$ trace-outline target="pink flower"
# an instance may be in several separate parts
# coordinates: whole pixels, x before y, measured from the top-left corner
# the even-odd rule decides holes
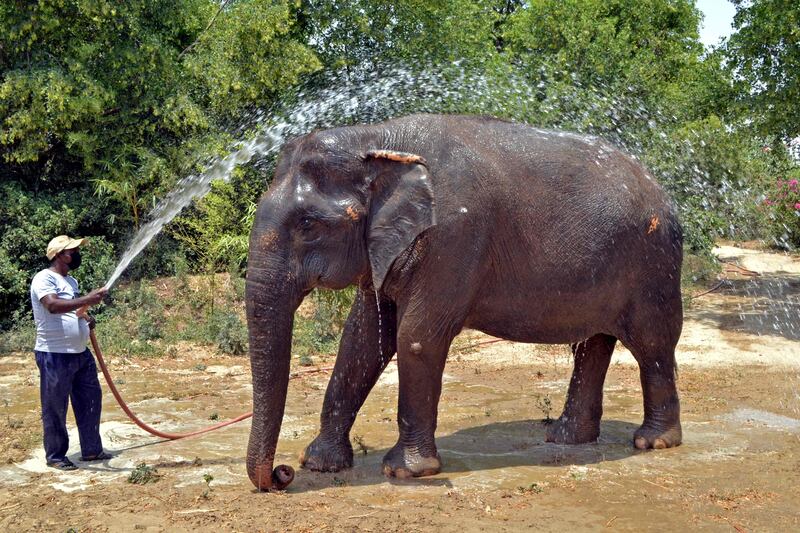
[[[793,190],[796,190],[798,185],[798,181],[797,179],[793,179],[788,182],[788,186]]]
[[[796,210],[800,210],[800,202],[796,203],[794,207]]]

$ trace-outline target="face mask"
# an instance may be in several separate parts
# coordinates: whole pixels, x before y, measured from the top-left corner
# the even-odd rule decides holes
[[[76,249],[70,252],[71,256],[71,260],[69,264],[68,263],[69,270],[74,270],[80,267],[81,263],[81,256],[80,252]]]

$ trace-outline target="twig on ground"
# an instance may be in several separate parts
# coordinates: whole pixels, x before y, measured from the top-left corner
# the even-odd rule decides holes
[[[323,367],[317,367],[310,369],[298,370],[290,373],[290,379],[298,377],[305,375],[323,372],[328,372],[333,370],[333,365]]]
[[[376,510],[366,514],[360,515],[349,516],[348,519],[352,519],[363,518],[368,517],[377,513],[378,513],[378,510]]]
[[[730,521],[730,519],[726,517],[722,517],[725,521],[739,533],[747,533],[747,530],[743,527]]]
[[[468,345],[453,351],[453,353],[460,353],[466,350],[472,350],[482,346],[488,345],[501,342],[513,342],[506,339],[492,339],[490,340],[484,341]]]
[[[651,481],[647,480],[648,479],[643,479],[643,481],[650,484],[660,488],[664,490],[670,490],[669,488]]]
[[[703,292],[696,295],[692,295],[691,294],[690,299],[695,299],[708,294],[715,291],[727,283],[727,280],[720,280],[715,286],[708,290]]]
[[[605,525],[605,527],[610,527],[611,525],[618,517],[616,515],[610,519]]]
[[[752,270],[747,269],[736,264],[731,262],[725,261],[721,262],[725,264],[733,267],[737,273],[750,276],[760,276],[760,273]],[[733,271],[726,270],[726,272],[731,272]]]

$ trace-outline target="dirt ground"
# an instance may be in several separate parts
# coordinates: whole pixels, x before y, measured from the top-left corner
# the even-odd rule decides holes
[[[44,467],[38,406],[38,379],[33,357],[26,354],[0,358],[0,461],[0,531],[101,531],[188,531],[217,529],[225,531],[426,530],[453,531],[505,530],[578,531],[591,530],[800,531],[800,258],[726,245],[716,250],[724,262],[726,283],[687,304],[684,332],[678,351],[684,443],[676,449],[640,452],[631,447],[632,434],[643,418],[638,369],[629,353],[618,345],[607,379],[601,437],[596,445],[562,446],[545,443],[542,419],[559,416],[572,365],[567,347],[515,344],[465,331],[454,344],[446,370],[436,439],[445,468],[438,476],[408,481],[389,480],[380,473],[381,457],[396,440],[397,370],[392,362],[373,391],[354,426],[355,468],[332,475],[298,470],[294,483],[283,493],[255,493],[243,469],[249,421],[204,436],[168,442],[147,435],[128,421],[106,389],[102,429],[106,447],[117,455],[103,464],[80,463],[77,472],[55,472]],[[166,431],[196,428],[250,409],[251,389],[247,358],[213,357],[200,348],[188,346],[175,358],[127,360],[108,355],[116,382],[136,413],[158,428]],[[276,462],[297,466],[297,455],[316,434],[321,404],[333,356],[317,359],[318,369],[294,367]],[[158,469],[159,481],[141,485],[127,480],[140,462]],[[72,431],[70,457],[78,461],[77,433]]]

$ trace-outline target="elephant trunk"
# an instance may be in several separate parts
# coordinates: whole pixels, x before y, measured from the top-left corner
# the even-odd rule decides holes
[[[251,247],[246,286],[246,299],[253,392],[253,416],[247,454],[247,472],[252,483],[260,490],[282,490],[291,483],[294,477],[294,470],[285,464],[272,469],[285,406],[289,377],[292,329],[294,312],[302,299],[296,296],[282,261],[253,251]]]

